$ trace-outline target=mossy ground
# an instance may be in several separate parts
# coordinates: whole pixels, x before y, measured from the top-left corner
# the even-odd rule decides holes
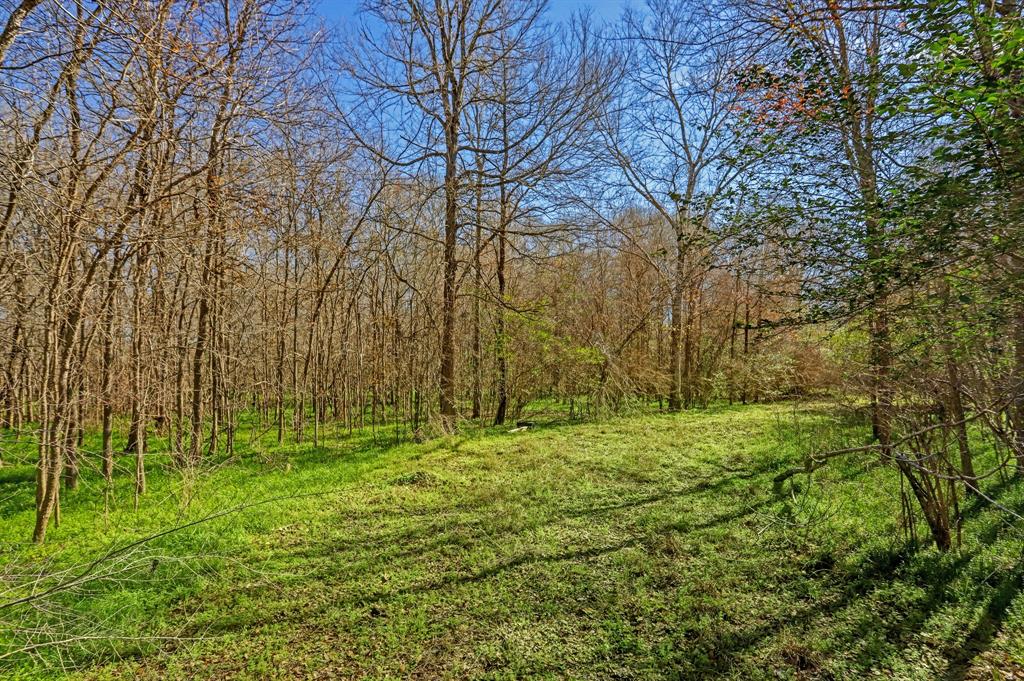
[[[605,422],[544,425],[514,433],[487,430],[422,443],[388,444],[365,435],[329,437],[324,446],[248,444],[237,460],[210,467],[190,484],[165,468],[160,454],[150,458],[150,489],[135,512],[127,474],[107,496],[96,472],[87,471],[80,489],[64,494],[64,519],[44,547],[30,547],[31,467],[11,464],[0,470],[2,569],[8,574],[68,568],[149,533],[236,506],[275,499],[159,538],[118,557],[107,576],[56,598],[47,612],[5,613],[3,622],[64,627],[64,634],[91,632],[99,638],[0,660],[12,678],[53,678],[62,670],[81,678],[624,678],[827,678],[979,679],[1024,677],[1024,609],[1021,531],[1008,516],[965,501],[962,548],[945,555],[908,543],[900,529],[898,477],[869,457],[850,458],[775,490],[771,479],[811,447],[864,441],[866,428],[820,408],[785,404],[615,418]],[[992,477],[986,490],[1011,508],[1024,508],[1023,485]],[[27,640],[8,631],[0,640],[9,645]]]

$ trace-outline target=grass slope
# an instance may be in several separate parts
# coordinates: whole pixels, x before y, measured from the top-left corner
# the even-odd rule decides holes
[[[623,678],[820,678],[983,679],[1024,675],[1024,610],[1020,532],[993,512],[965,505],[964,549],[945,556],[898,541],[898,481],[889,470],[861,460],[837,465],[773,491],[772,475],[796,461],[812,440],[858,441],[865,431],[823,412],[786,406],[754,406],[502,432],[387,447],[365,438],[339,439],[318,450],[305,446],[250,451],[239,461],[210,470],[190,485],[156,469],[139,513],[132,511],[127,480],[105,514],[96,476],[65,499],[65,520],[44,548],[26,549],[31,500],[23,466],[0,469],[6,570],[30,560],[51,570],[77,563],[135,537],[233,505],[284,496],[317,493],[250,508],[158,539],[120,557],[118,570],[57,602],[69,631],[121,632],[126,640],[84,641],[39,658],[11,657],[13,678],[51,678],[56,665],[76,665],[81,678]],[[1019,509],[1024,497],[1013,484],[992,479],[989,491]]]

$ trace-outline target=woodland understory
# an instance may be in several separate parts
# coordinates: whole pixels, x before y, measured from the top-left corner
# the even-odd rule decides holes
[[[793,0],[647,1],[606,20],[584,10],[558,21],[544,0],[365,0],[339,25],[312,0],[0,0],[0,508],[5,522],[0,558],[0,624],[13,631],[0,655],[37,672],[90,647],[67,600],[95,583],[124,585],[125,610],[146,591],[135,583],[161,562],[141,550],[267,504],[267,517],[295,522],[293,511],[331,492],[312,472],[342,483],[393,461],[428,509],[449,473],[455,500],[476,498],[447,462],[422,471],[394,452],[459,454],[465,442],[514,458],[501,443],[523,437],[529,460],[568,457],[517,490],[554,515],[587,489],[580,466],[604,476],[600,456],[542,444],[547,432],[583,433],[624,477],[601,478],[595,496],[635,496],[741,471],[757,483],[719,501],[737,533],[766,556],[820,556],[823,527],[838,528],[825,573],[847,564],[857,509],[874,514],[872,544],[908,588],[938,589],[932,578],[978,587],[977,638],[950,654],[952,637],[935,633],[940,662],[896,660],[888,645],[911,634],[897,630],[855,663],[836,653],[848,639],[823,636],[820,651],[750,647],[813,679],[879,669],[913,678],[1021,671],[1021,650],[1002,638],[1019,635],[1020,488],[1024,473],[1024,27],[1020,0]],[[679,659],[660,649],[657,632],[621,629],[627,676],[712,673],[741,677],[757,660],[730,667],[716,657]],[[684,528],[622,518],[649,558],[688,536]],[[488,648],[421,673],[479,676],[515,665]],[[771,494],[769,547],[745,525],[743,494]],[[685,424],[702,423],[721,436],[730,417],[753,440],[725,448]],[[348,643],[368,656],[338,674],[404,675],[387,663],[373,671],[364,641]],[[524,465],[497,456],[479,484],[494,485]],[[523,675],[574,675],[573,669],[525,656]],[[151,606],[187,601],[193,588],[173,578]],[[770,456],[768,412],[787,424]],[[649,428],[688,436],[676,454]],[[645,479],[636,462],[646,456],[666,477]],[[845,502],[815,511],[831,484]],[[230,554],[254,542],[255,533],[221,547]],[[491,502],[469,525],[494,522]],[[209,488],[221,476],[240,499]],[[722,461],[694,460],[705,445]],[[829,600],[843,589],[814,582]],[[961,559],[976,566],[960,583]]]

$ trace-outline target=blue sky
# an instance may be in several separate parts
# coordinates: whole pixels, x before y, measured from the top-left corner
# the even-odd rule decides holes
[[[627,0],[549,0],[549,17],[554,20],[564,20],[577,10],[589,6],[593,11],[596,19],[609,21],[617,19]],[[341,23],[354,16],[360,5],[359,0],[319,0],[320,14],[333,23]]]

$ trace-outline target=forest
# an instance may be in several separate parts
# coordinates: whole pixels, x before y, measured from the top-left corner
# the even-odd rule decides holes
[[[18,679],[564,678],[569,679],[1024,679],[1024,4],[1021,0],[96,0],[0,0],[0,677]]]

